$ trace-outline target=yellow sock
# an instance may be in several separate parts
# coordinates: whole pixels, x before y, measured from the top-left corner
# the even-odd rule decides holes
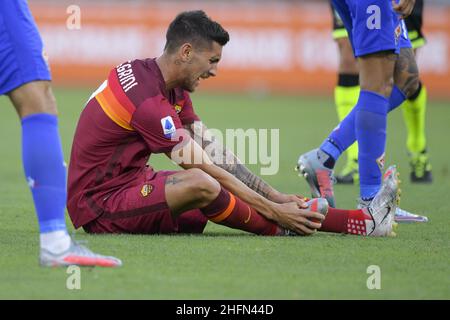
[[[357,103],[359,97],[360,87],[358,86],[345,87],[336,85],[334,95],[336,108],[337,110],[339,121],[342,121],[350,112]],[[347,149],[345,153],[347,157],[347,161],[346,168],[354,168],[356,162],[357,165],[358,153],[358,146],[356,142]]]
[[[401,108],[403,112],[403,115],[407,129],[407,145],[408,151],[412,154],[417,154],[421,152],[426,148],[425,125],[425,118],[427,99],[427,92],[425,87],[421,86],[420,92],[414,100],[407,100],[402,104]]]

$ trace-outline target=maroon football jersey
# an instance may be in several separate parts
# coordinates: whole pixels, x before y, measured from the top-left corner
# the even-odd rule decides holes
[[[151,153],[168,153],[178,143],[177,139],[173,139],[176,129],[200,119],[195,113],[188,93],[180,87],[167,92],[163,77],[155,59],[127,61],[111,70],[108,78],[91,97],[81,114],[74,137],[68,175],[68,211],[74,225],[77,229],[103,213],[102,203],[111,193],[119,191],[126,186],[134,183],[139,184],[145,178],[144,172]]]

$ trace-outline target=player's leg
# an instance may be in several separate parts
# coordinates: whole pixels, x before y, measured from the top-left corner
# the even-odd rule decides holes
[[[396,212],[399,196],[399,184],[398,175],[395,166],[391,166],[385,173],[382,186],[379,193],[375,197],[368,206],[355,210],[348,210],[329,208],[325,218],[319,231],[338,233],[342,233],[366,236],[395,236],[394,230],[394,213]],[[320,198],[314,200],[323,200]]]
[[[350,113],[327,138],[318,150],[314,150],[300,157],[299,166],[306,175],[310,186],[318,184],[317,192],[331,201],[329,205],[333,206],[334,202],[330,178],[336,161],[343,152],[357,139],[359,148],[360,193],[362,198],[367,199],[373,198],[381,186],[381,172],[386,136],[386,117],[389,105],[389,97],[392,91],[394,67],[398,50],[398,43],[394,35],[399,23],[398,18],[393,16],[392,3],[384,1],[352,1],[333,1],[348,31],[352,32],[350,38],[355,54],[359,61],[361,90],[358,102]],[[319,178],[324,182],[314,183],[312,176]],[[385,22],[382,29],[381,21]]]
[[[347,31],[342,20],[337,12],[331,3],[332,16],[333,18],[333,37],[338,47],[339,58],[338,73],[338,81],[334,91],[335,104],[339,121],[343,120],[357,103],[359,92],[359,72],[357,62],[353,54],[353,50],[349,41]],[[357,156],[358,152],[357,145],[355,142],[345,151],[347,158],[346,163],[340,175],[336,175],[336,183],[351,184],[359,180]]]
[[[266,219],[255,210],[243,201],[225,189],[214,179],[202,171],[197,169],[192,169],[177,175],[169,176],[166,181],[166,199],[172,214],[176,215],[181,212],[191,209],[198,208],[210,221],[233,228],[242,230],[256,234],[265,235],[281,235],[285,231],[275,223]],[[186,195],[186,189],[195,188],[188,195]],[[197,195],[192,197],[193,193]]]
[[[117,266],[122,263],[114,258],[98,256],[81,246],[73,242],[67,233],[65,221],[66,191],[66,172],[58,129],[55,100],[50,87],[50,74],[47,64],[42,55],[42,42],[30,12],[25,1],[5,1],[0,6],[0,19],[2,55],[1,62],[7,67],[0,82],[0,93],[8,95],[14,106],[21,120],[22,128],[22,154],[25,176],[32,193],[40,229],[41,264],[47,266],[66,264],[81,264],[105,266]],[[88,259],[80,261],[79,257]]]
[[[395,236],[394,227],[394,213],[398,211],[397,208],[399,197],[399,184],[398,175],[395,166],[391,166],[386,172],[383,179],[383,183],[379,193],[375,197],[367,206],[354,210],[336,209],[328,206],[327,200],[323,198],[317,198],[307,201],[308,209],[313,211],[322,213],[325,218],[319,231],[336,233],[340,233],[364,236]]]
[[[202,233],[208,219],[222,225],[262,235],[274,235],[293,234],[283,230],[273,223],[265,219],[240,199],[231,194],[224,189],[214,179],[198,169],[176,172],[159,172],[152,179],[130,186],[111,196],[107,199],[105,209],[101,216],[84,227],[87,232],[96,233],[139,233],[143,234],[166,233]],[[388,174],[383,187],[384,191],[370,207],[358,210],[350,210],[328,209],[328,205],[325,199],[315,199],[308,201],[309,209],[327,216],[320,231],[360,235],[385,236],[392,235],[392,217],[396,204],[398,185],[395,169]]]
[[[100,233],[174,233],[192,230],[196,232],[202,232],[207,220],[233,228],[261,235],[277,235],[286,232],[273,222],[266,219],[243,201],[226,190],[214,179],[200,169],[190,169],[185,171],[171,172],[160,172],[139,184],[135,184],[111,195],[105,202],[103,215],[84,227],[87,232]]]
[[[417,74],[414,70],[414,62],[408,59],[408,50],[400,51],[400,47],[405,48],[411,47],[409,41],[402,31],[402,22],[390,7],[392,3],[380,1],[358,1],[348,0],[344,2],[334,0],[347,30],[354,31],[350,39],[355,50],[355,55],[360,57],[360,75],[361,91],[358,103],[352,111],[327,138],[320,148],[299,156],[298,167],[309,183],[314,197],[324,196],[334,206],[334,197],[332,187],[332,172],[335,162],[343,151],[357,139],[359,144],[359,162],[361,206],[367,206],[379,191],[381,184],[381,169],[384,163],[384,152],[386,120],[386,113],[402,103],[407,95],[409,98],[418,87]],[[426,217],[417,216],[397,208],[396,213],[396,219],[400,214],[416,221],[427,221]],[[392,73],[393,61],[396,66],[396,86],[393,87],[393,78]],[[344,9],[355,11],[350,16]],[[399,54],[398,62],[394,55],[390,51]],[[398,69],[403,70],[405,74],[399,75]],[[348,17],[353,17],[350,25]],[[404,69],[409,66],[413,69]],[[379,53],[370,54],[375,51]]]
[[[358,156],[360,180],[360,193],[362,198],[367,200],[373,198],[380,188],[381,182],[381,170],[383,166],[386,135],[386,119],[389,106],[389,98],[392,90],[393,80],[393,74],[396,57],[392,52],[387,51],[359,56],[360,80],[361,90],[358,102],[352,111],[330,135],[320,148],[320,156],[324,166],[332,170],[335,162],[343,151],[353,143],[355,136],[358,142],[359,150]]]
[[[412,182],[432,182],[432,173],[426,146],[425,124],[425,120],[427,100],[427,91],[425,86],[421,82],[415,93],[405,101],[401,107],[407,130],[407,141],[406,145],[410,158],[411,171],[410,178]],[[404,20],[407,28],[409,37],[417,59],[417,49],[425,45],[426,41],[422,31],[423,0],[417,0],[413,11],[411,15]]]
[[[406,99],[404,98],[413,96],[419,86],[418,75],[418,71],[414,55],[407,38],[408,37],[401,38],[405,41],[395,62],[394,75],[394,84],[389,100],[388,111],[392,110]],[[359,157],[361,180],[361,206],[367,206],[370,202],[375,193],[367,192],[378,183],[373,174],[378,172],[373,160],[371,164],[370,159],[382,159],[382,153],[378,158],[374,158],[377,144],[372,144],[366,150],[366,161],[361,156],[361,146]],[[376,77],[380,77],[376,72],[384,68],[372,60],[375,58],[370,54],[369,59],[366,56],[360,57],[360,71],[362,95],[364,90],[377,93],[382,94],[386,97],[388,93],[384,87],[373,86],[384,81],[375,80]],[[382,140],[381,136],[385,135],[385,129],[377,132],[371,130],[371,126],[376,123],[377,115],[370,115],[371,122],[365,117],[364,113],[355,113],[356,138],[360,144],[364,137],[369,137],[373,141]],[[428,222],[426,217],[413,214],[407,211],[397,208],[395,218],[396,222]],[[362,116],[362,123],[371,124],[363,131],[358,131],[358,117]],[[366,169],[362,168],[362,159],[368,167]],[[377,166],[382,167],[383,163],[378,161]],[[363,179],[364,170],[366,170],[366,178]],[[341,125],[340,131],[346,127]],[[364,181],[366,181],[366,189],[364,189]],[[392,56],[387,60],[392,61]],[[386,79],[384,83],[389,83]],[[377,145],[381,148],[381,144]],[[352,136],[349,133],[348,137]]]
[[[336,162],[339,157],[355,140],[355,133],[350,132],[347,128],[347,132],[343,136],[346,144],[345,149],[340,150],[336,147],[334,147],[335,141],[328,141],[333,144],[329,149],[325,150],[323,146],[330,138],[330,137],[318,148],[301,155],[298,160],[296,169],[305,177],[311,189],[312,197],[322,197],[326,199],[331,207],[335,207],[335,201],[333,187],[333,170]],[[353,48],[353,20],[351,11],[346,1],[332,0],[332,5],[334,9],[338,14],[342,21],[348,33],[349,40]],[[340,123],[342,124],[348,118],[354,118],[354,108],[353,111]],[[344,136],[353,134],[353,139],[350,143],[350,139]]]
[[[359,148],[358,158],[360,178],[360,195],[362,199],[369,200],[373,198],[379,191],[381,184],[382,169],[384,165],[384,154],[386,139],[387,114],[389,105],[389,98],[392,90],[393,80],[393,73],[396,56],[390,52],[382,52],[359,57],[360,69],[360,79],[361,91],[358,103],[355,107],[355,130]]]
[[[413,96],[419,86],[417,66],[412,49],[405,45],[401,49],[397,59],[395,59],[394,78],[395,82],[389,100],[388,111],[393,110],[405,100],[405,98]],[[364,169],[361,166],[361,151],[361,147],[359,157],[361,180],[361,197],[360,206],[364,207],[370,204],[374,193],[366,191],[377,185],[374,174],[378,172],[377,167],[382,167],[382,153],[379,153],[385,148],[378,150],[379,158],[373,158],[378,154],[369,152],[376,152],[376,144],[367,147],[365,155],[366,155],[365,163],[371,165],[365,168],[366,175],[365,181],[362,177]],[[370,55],[368,56],[360,57],[360,71],[362,95],[364,90],[368,92],[373,92],[387,96],[388,92],[385,88],[376,86],[377,83],[381,83],[384,81],[376,80],[384,75],[377,75],[377,70],[384,70],[379,62],[373,61],[376,57]],[[356,137],[359,143],[367,136],[373,141],[382,140],[385,135],[385,129],[377,132],[372,130],[371,126],[376,123],[377,115],[371,114],[369,120],[364,113],[355,113],[353,120],[356,126],[358,126],[358,117],[362,118],[362,123],[368,125],[362,133],[356,129]],[[397,208],[395,218],[396,222],[428,222],[427,217],[416,215],[404,210]],[[346,130],[351,127],[351,113],[340,126],[339,131]],[[379,160],[378,163],[370,162],[370,158]],[[349,131],[347,137],[351,141],[351,131]],[[393,57],[389,56],[389,61],[394,61]],[[339,141],[339,136],[333,140]],[[364,189],[364,180],[366,184],[366,189]],[[385,127],[385,120],[382,128]],[[340,133],[334,132],[337,136]],[[358,108],[357,104],[354,110]],[[381,144],[377,145],[381,148]],[[386,79],[384,82],[388,83]]]
[[[22,157],[25,176],[32,193],[41,233],[41,248],[55,252],[61,252],[67,250],[70,245],[70,238],[66,232],[65,215],[66,185],[66,172],[58,129],[55,101],[51,92],[49,81],[34,81],[21,86],[8,94],[21,119],[22,129]]]
[[[116,267],[122,264],[120,260],[112,257],[95,254],[85,247],[78,244],[68,236],[65,221],[66,193],[66,171],[58,128],[55,99],[52,93],[49,81],[33,81],[19,87],[8,94],[16,109],[21,119],[22,127],[22,151],[23,165],[26,178],[32,193],[40,229],[40,263],[44,266],[62,266],[74,264],[88,266]]]
[[[420,89],[419,75],[413,49],[409,47],[402,47],[395,69],[395,84],[391,98],[391,102],[390,106],[391,110],[402,103],[406,99],[413,97]],[[425,216],[417,215],[402,209],[398,208],[395,218],[396,222],[427,222],[428,218]],[[427,160],[426,157],[423,161],[422,171],[426,169]]]
[[[411,170],[410,177],[411,182],[424,183],[432,183],[432,169],[427,148],[425,130],[425,123],[427,100],[427,91],[425,85],[424,87],[421,82],[419,87],[415,94],[404,102],[402,106],[403,117],[407,128],[407,141],[406,145],[409,153]]]
[[[11,67],[8,70],[8,79],[3,79],[3,93],[8,95],[20,118],[22,126],[22,157],[25,176],[32,192],[41,234],[41,248],[53,251],[65,251],[70,245],[70,238],[67,234],[65,222],[66,176],[63,155],[58,130],[56,112],[56,103],[50,88],[50,72],[43,56],[43,44],[33,19],[25,1],[5,1],[1,6],[0,22],[2,26],[2,44],[8,53],[3,57]],[[17,17],[23,17],[20,21]]]
[[[359,85],[359,73],[357,61],[354,56],[350,42],[347,37],[342,37],[335,40],[338,45],[339,51],[339,59],[338,82],[334,92],[335,103],[337,110],[339,121],[342,121],[350,112],[356,104],[358,100],[360,88]],[[358,147],[357,143],[353,143],[345,152],[347,157],[346,164],[340,174],[336,176],[337,183],[352,184],[359,181],[358,164]]]

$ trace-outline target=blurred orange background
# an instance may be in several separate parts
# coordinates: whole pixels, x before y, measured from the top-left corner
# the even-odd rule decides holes
[[[164,46],[166,29],[177,13],[185,10],[202,9],[230,32],[231,41],[224,47],[222,60],[219,64],[218,77],[202,83],[201,90],[227,91],[251,91],[262,92],[331,94],[336,81],[337,48],[331,37],[331,12],[326,2],[283,1],[275,2],[218,2],[214,1],[164,2],[83,2],[79,5],[80,13],[80,29],[70,29],[72,14],[69,4],[62,2],[31,2],[30,6],[40,29],[49,58],[55,85],[98,86],[106,77],[108,70],[126,60],[159,56]],[[419,51],[419,65],[423,80],[433,97],[450,98],[450,7],[437,7],[425,5],[424,32],[428,40],[427,45]]]

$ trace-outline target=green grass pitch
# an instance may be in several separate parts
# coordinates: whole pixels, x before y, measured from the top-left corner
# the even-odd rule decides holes
[[[194,236],[111,235],[103,236],[86,235],[82,230],[76,230],[76,238],[88,241],[89,247],[101,253],[119,256],[125,264],[121,269],[81,269],[81,290],[68,290],[66,269],[46,269],[38,267],[38,229],[30,194],[23,176],[20,151],[20,129],[18,118],[5,97],[0,99],[0,133],[1,137],[0,182],[0,299],[450,299],[450,175],[449,127],[450,111],[448,102],[429,102],[427,122],[429,148],[435,181],[432,185],[413,185],[409,183],[409,168],[405,145],[406,134],[401,112],[395,111],[389,118],[386,164],[396,163],[402,176],[402,208],[429,216],[429,224],[399,225],[397,238],[368,238],[322,233],[309,237],[259,237],[209,223],[204,235]],[[210,128],[280,128],[280,169],[277,175],[263,177],[281,191],[309,195],[306,183],[296,175],[293,169],[299,154],[319,144],[337,122],[331,97],[224,95],[201,94],[201,90],[192,96],[197,112]],[[58,89],[56,93],[60,112],[60,126],[66,162],[69,158],[71,140],[81,108],[90,94],[90,90]],[[338,207],[354,208],[358,191],[357,187],[335,186]],[[381,290],[369,290],[365,284],[369,276],[366,269],[371,265],[378,265],[381,271]],[[158,169],[175,167],[161,156],[152,156],[151,163]],[[259,172],[258,165],[251,165],[253,172]],[[69,230],[73,229],[68,218]]]

